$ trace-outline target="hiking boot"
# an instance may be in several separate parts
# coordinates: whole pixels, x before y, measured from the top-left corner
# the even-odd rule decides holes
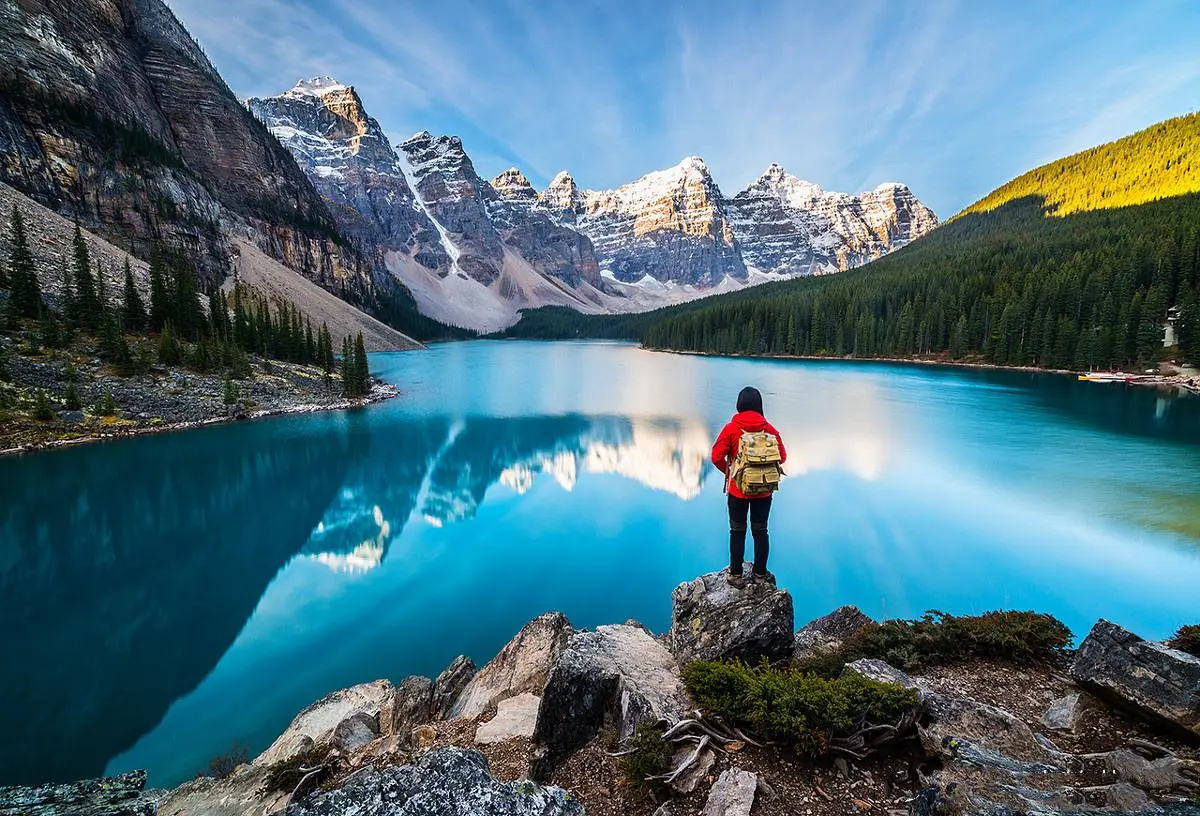
[[[762,573],[752,572],[750,578],[750,583],[754,584],[765,583],[774,585],[776,583],[774,574],[768,571],[769,572]]]
[[[740,589],[745,587],[746,583],[742,575],[737,575],[730,573],[726,575],[726,582],[733,587]]]

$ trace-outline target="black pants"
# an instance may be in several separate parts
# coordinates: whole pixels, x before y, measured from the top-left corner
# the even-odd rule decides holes
[[[769,550],[768,521],[772,498],[770,495],[760,498],[749,499],[739,498],[730,495],[727,497],[730,522],[730,574],[735,575],[742,575],[745,552],[748,513],[754,544],[754,559],[753,570],[756,575],[766,575]]]

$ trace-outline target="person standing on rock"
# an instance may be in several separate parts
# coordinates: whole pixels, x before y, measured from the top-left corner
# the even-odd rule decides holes
[[[730,525],[730,564],[727,581],[736,588],[744,585],[743,571],[748,517],[754,543],[754,558],[751,581],[769,579],[767,564],[769,552],[768,520],[774,491],[778,486],[783,464],[786,460],[786,450],[780,434],[764,417],[761,393],[756,388],[747,386],[738,395],[735,414],[720,432],[712,451],[712,463],[724,474]]]

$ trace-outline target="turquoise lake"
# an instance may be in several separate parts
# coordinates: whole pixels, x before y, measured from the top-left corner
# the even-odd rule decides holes
[[[912,617],[931,609],[967,614],[1002,608],[1053,612],[1081,636],[1101,616],[1157,639],[1200,617],[1200,400],[1052,375],[884,364],[721,359],[653,353],[622,344],[471,342],[372,357],[372,371],[403,389],[398,399],[352,412],[283,417],[0,459],[0,734],[0,783],[31,783],[147,768],[152,786],[176,785],[239,742],[253,755],[268,745],[300,709],[332,690],[383,677],[436,674],[459,653],[485,663],[528,619],[561,609],[578,628],[636,618],[658,633],[669,626],[672,587],[727,562],[727,530],[720,474],[707,462],[710,448],[743,385],[756,385],[789,450],[788,476],[772,509],[772,570],[794,596],[797,625],[849,602],[876,617]]]

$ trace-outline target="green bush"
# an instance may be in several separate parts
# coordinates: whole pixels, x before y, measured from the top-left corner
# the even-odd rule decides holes
[[[295,789],[298,799],[332,776],[333,768],[329,760],[331,746],[323,744],[314,746],[297,754],[289,759],[273,764],[268,770],[264,785],[266,792],[276,791],[290,793]],[[318,768],[322,770],[308,778],[304,790],[297,790],[297,786],[309,775],[305,768]]]
[[[622,781],[639,799],[656,799],[665,793],[666,786],[661,781],[652,781],[647,778],[663,774],[670,770],[670,745],[663,739],[661,731],[651,725],[639,725],[630,739],[628,750],[633,751],[619,758],[618,768]]]
[[[1200,657],[1200,625],[1187,625],[1180,628],[1176,633],[1172,639],[1167,642],[1169,646],[1192,655]]]
[[[95,405],[95,413],[100,416],[107,417],[115,416],[117,412],[116,406],[111,391],[105,391],[104,397]]]
[[[36,393],[35,397],[33,415],[36,420],[43,421],[48,421],[55,418],[55,414],[49,403],[44,391],[39,389]]]
[[[816,654],[799,660],[795,668],[828,677],[838,676],[845,664],[861,658],[878,658],[908,672],[929,666],[954,663],[978,657],[1020,660],[1046,659],[1071,645],[1072,635],[1066,625],[1049,615],[1023,611],[996,611],[977,616],[956,616],[932,610],[917,620],[892,620],[868,625],[842,643],[838,649]]]
[[[684,681],[696,702],[706,711],[745,728],[759,738],[793,744],[799,753],[815,757],[827,753],[832,739],[854,733],[865,723],[894,724],[911,712],[918,703],[917,692],[894,685],[877,682],[853,673],[834,679],[821,677],[792,668],[775,668],[766,663],[753,668],[743,663],[695,661],[684,668]]]

